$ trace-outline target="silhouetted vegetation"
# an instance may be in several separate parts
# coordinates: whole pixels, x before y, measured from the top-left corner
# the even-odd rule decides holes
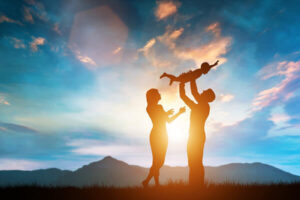
[[[170,183],[168,186],[141,188],[143,187],[129,188],[99,187],[99,186],[78,188],[74,187],[48,187],[28,186],[12,187],[0,188],[1,196],[7,199],[73,199],[71,200],[78,199],[114,199],[118,200],[129,199],[131,200],[138,199],[144,200],[149,199],[157,200],[162,199],[179,199],[183,200],[192,199],[241,199],[245,200],[270,199],[274,200],[275,199],[298,199],[300,195],[300,183],[286,184],[261,185],[257,184],[248,185],[230,184],[214,184],[206,185],[202,188],[190,187],[182,183]]]

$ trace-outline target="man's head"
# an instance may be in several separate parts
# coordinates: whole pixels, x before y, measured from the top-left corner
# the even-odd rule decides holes
[[[215,95],[214,91],[213,90],[209,88],[210,89],[204,90],[201,94],[201,100],[203,101],[207,101],[209,103],[214,101],[216,96]]]
[[[207,74],[210,69],[210,65],[206,62],[204,62],[203,64],[202,62],[201,69],[203,74]]]

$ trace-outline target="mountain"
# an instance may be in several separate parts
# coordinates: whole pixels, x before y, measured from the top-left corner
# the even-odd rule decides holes
[[[25,185],[30,185],[34,184],[39,185],[55,185],[61,177],[62,177],[68,174],[72,173],[72,171],[56,169],[57,168],[52,168],[48,169],[43,169],[30,171],[14,170],[4,170],[0,171],[0,186],[4,186]]]
[[[17,185],[26,185],[34,184],[48,186],[75,186],[79,187],[84,186],[100,185],[121,187],[128,186],[138,186],[148,173],[148,168],[133,165],[129,165],[126,163],[108,156],[101,160],[84,166],[74,171],[55,169],[46,169],[29,171],[11,170],[6,170],[0,171],[0,186]],[[234,163],[215,167],[205,167],[206,179],[209,182],[221,183],[222,182],[249,183],[267,183],[290,182],[300,182],[300,177],[281,170],[272,166],[260,163]],[[169,181],[187,181],[188,177],[188,167],[176,167],[164,166],[161,170],[160,175],[161,173],[160,179],[162,183],[166,183]]]

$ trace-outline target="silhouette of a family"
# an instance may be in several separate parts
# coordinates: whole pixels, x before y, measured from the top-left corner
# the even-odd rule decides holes
[[[209,103],[215,101],[215,92],[211,89],[204,90],[202,93],[199,93],[197,88],[196,79],[209,72],[211,68],[217,65],[218,61],[212,65],[210,65],[206,62],[202,63],[201,68],[184,73],[177,77],[171,74],[163,73],[160,78],[166,77],[170,79],[170,86],[174,81],[179,82],[179,91],[180,97],[191,110],[190,117],[189,135],[188,139],[187,150],[189,173],[189,184],[203,186],[204,184],[204,177],[203,154],[206,137],[205,130],[205,123],[210,111]],[[164,163],[168,144],[168,138],[166,126],[166,122],[170,123],[176,119],[181,114],[185,112],[185,107],[180,108],[179,112],[173,115],[173,109],[166,112],[162,105],[158,104],[161,98],[159,91],[152,88],[146,92],[147,106],[147,112],[152,122],[153,126],[150,135],[150,144],[153,158],[152,165],[146,178],[142,183],[144,187],[147,187],[150,180],[154,178],[156,186],[159,186],[159,172]],[[196,101],[191,100],[185,93],[185,83],[190,82],[191,93]]]

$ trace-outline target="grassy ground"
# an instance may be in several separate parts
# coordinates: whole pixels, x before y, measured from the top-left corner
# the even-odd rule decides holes
[[[12,187],[0,188],[0,199],[38,199],[42,200],[47,199],[82,199],[86,200],[93,199],[112,199],[119,200],[128,199],[132,200],[139,199],[144,200],[149,199],[153,200],[168,199],[179,199],[183,200],[194,199],[226,199],[230,200],[235,199],[245,200],[270,199],[281,199],[285,200],[290,199],[300,199],[300,183],[293,184],[260,185],[217,184],[206,185],[204,188],[194,188],[181,184],[170,184],[166,186],[143,188],[122,188],[100,187],[88,187],[84,188],[66,187],[42,187],[32,186]]]

